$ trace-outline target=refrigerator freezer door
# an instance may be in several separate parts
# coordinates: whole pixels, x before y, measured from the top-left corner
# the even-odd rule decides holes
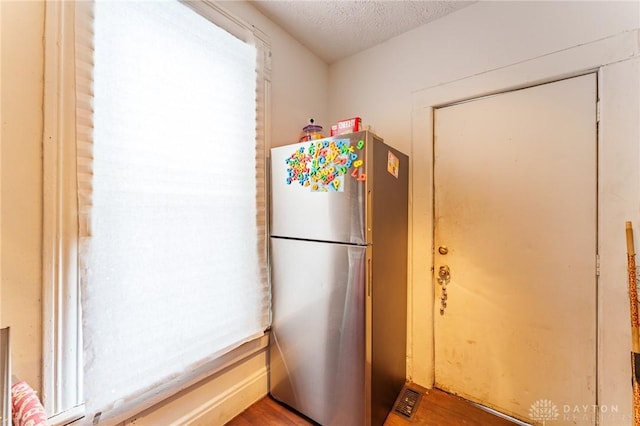
[[[366,244],[365,224],[366,187],[366,152],[374,136],[367,131],[353,134],[279,147],[271,149],[271,184],[272,196],[271,235],[291,238],[361,244]]]
[[[364,425],[365,397],[364,375],[365,369],[364,341],[365,277],[366,247],[360,246],[271,238],[272,270],[272,295],[273,323],[270,346],[270,392],[272,396],[324,426]]]

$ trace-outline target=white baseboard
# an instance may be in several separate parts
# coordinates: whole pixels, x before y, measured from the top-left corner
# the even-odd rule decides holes
[[[254,403],[266,395],[268,390],[267,381],[267,369],[264,368],[241,381],[215,398],[187,413],[171,425],[180,426],[213,425],[223,425],[235,417]]]
[[[268,370],[266,352],[261,351],[256,354],[241,361],[233,364],[216,374],[144,411],[119,426],[222,426],[268,393]]]

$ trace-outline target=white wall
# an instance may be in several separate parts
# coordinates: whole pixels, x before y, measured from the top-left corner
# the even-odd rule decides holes
[[[2,248],[1,269],[2,274],[1,325],[11,327],[12,359],[14,373],[35,387],[41,388],[41,342],[42,338],[41,291],[42,171],[42,122],[44,2],[1,2],[2,13],[1,30],[2,34],[1,57],[2,98],[1,103],[2,120],[1,173],[2,220],[0,234]]]
[[[1,195],[2,181],[2,132],[0,132],[0,234],[2,227],[2,199]],[[2,245],[0,240],[0,326],[1,328],[3,323],[2,318],[2,257]],[[2,69],[0,65],[0,93],[2,93]],[[0,104],[0,123],[3,123],[2,118],[2,107]],[[2,40],[2,32],[0,29],[0,50],[1,52]],[[0,24],[2,21],[2,7],[0,4]]]
[[[626,260],[626,246],[623,242],[622,231],[625,221],[633,220],[637,253],[640,228],[640,55],[636,54],[635,59],[611,64],[601,69],[600,89],[601,103],[601,119],[599,141],[599,247],[601,271],[599,285],[599,372],[601,405],[620,406],[620,412],[631,413],[631,406],[629,378],[631,374],[629,356],[631,347],[629,307]],[[602,421],[602,426],[622,424],[612,415]]]
[[[2,185],[1,271],[0,301],[1,325],[12,327],[12,351],[14,372],[37,389],[41,389],[42,325],[41,305],[42,287],[42,139],[44,5],[43,1],[13,2],[1,0],[1,40],[2,134],[0,180]],[[272,45],[271,112],[271,139],[275,146],[296,141],[308,118],[313,117],[320,123],[326,122],[328,114],[328,66],[245,2],[221,2],[221,4],[236,16],[257,27],[270,37]],[[264,350],[234,368],[228,369],[180,394],[177,398],[144,413],[134,424],[144,424],[146,417],[153,423],[159,418],[173,419],[182,408],[185,412],[198,413],[217,419],[213,424],[237,413],[224,408],[211,410],[213,400],[222,408],[220,397],[231,398],[235,409],[241,409],[266,393],[267,385],[266,376],[267,358]],[[227,392],[233,383],[244,383],[246,389],[231,393]],[[203,404],[203,408],[194,406],[194,401]]]
[[[532,2],[510,1],[481,1],[449,15],[397,37],[385,43],[333,64],[330,68],[330,90],[329,109],[331,122],[357,115],[387,142],[409,153],[411,137],[412,92],[509,65],[638,27],[638,2],[572,2],[538,1]]]
[[[640,221],[640,177],[637,171],[640,165],[640,75],[638,71],[639,33],[627,31],[640,28],[640,4],[636,2],[479,2],[462,10],[335,64],[330,67],[330,110],[332,120],[358,115],[389,143],[412,155],[412,279],[410,287],[409,377],[424,386],[433,385],[432,281],[430,270],[431,256],[430,161],[430,120],[428,106],[565,75],[572,72],[601,66],[602,119],[600,129],[600,234],[601,276],[599,286],[599,402],[610,407],[617,406],[623,415],[630,411],[629,324],[624,269],[624,243],[621,231],[625,220]],[[620,417],[605,419],[604,424],[628,424]]]
[[[0,233],[1,235],[2,223],[2,199],[1,195],[2,181],[2,132],[0,132]],[[0,239],[0,328],[3,324],[2,317],[2,252],[2,245]],[[0,93],[2,93],[2,69],[0,65]],[[0,30],[0,50],[1,52],[2,40],[3,38],[1,28]],[[2,118],[2,107],[0,104],[0,123],[3,123]],[[2,7],[0,4],[0,23],[2,23]]]

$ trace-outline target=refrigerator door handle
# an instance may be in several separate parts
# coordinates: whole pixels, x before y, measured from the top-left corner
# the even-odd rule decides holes
[[[366,232],[365,236],[367,242],[372,243],[372,214],[373,216],[372,207],[372,195],[371,190],[368,190],[367,193],[366,216],[366,225],[365,223]]]
[[[371,258],[367,258],[367,294],[369,298],[371,296],[372,276],[372,271]]]

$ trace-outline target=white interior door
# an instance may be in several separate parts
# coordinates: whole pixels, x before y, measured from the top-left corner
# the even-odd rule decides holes
[[[449,267],[449,282],[435,283],[435,374],[436,386],[512,416],[539,424],[554,419],[553,425],[594,425],[594,413],[581,409],[577,415],[574,407],[593,406],[596,402],[596,266],[597,163],[596,74],[582,76],[488,97],[437,109],[434,115],[435,278],[442,268]]]

